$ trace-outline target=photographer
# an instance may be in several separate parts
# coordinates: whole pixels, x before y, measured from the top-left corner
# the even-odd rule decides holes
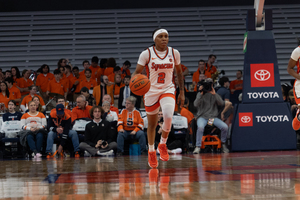
[[[117,149],[117,144],[116,142],[112,142],[111,137],[111,127],[109,122],[101,118],[104,113],[104,110],[99,106],[95,106],[90,110],[90,114],[93,119],[94,120],[86,125],[85,133],[84,142],[81,142],[79,146],[81,150],[86,151],[91,155],[93,156],[97,155],[102,156],[114,155],[114,151],[118,150]]]
[[[198,93],[194,102],[194,106],[198,108],[198,112],[196,116],[198,130],[197,128],[196,143],[196,147],[193,153],[198,154],[200,150],[202,138],[205,126],[208,124],[212,126],[213,125],[220,129],[221,131],[222,151],[227,154],[229,151],[225,144],[227,137],[228,127],[222,120],[218,118],[219,112],[227,103],[223,101],[221,97],[216,93],[213,87],[212,79],[208,79],[204,81],[201,81],[198,85]],[[231,106],[225,106],[229,108]]]

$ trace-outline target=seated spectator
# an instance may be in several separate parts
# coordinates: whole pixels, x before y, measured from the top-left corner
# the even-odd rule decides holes
[[[80,79],[84,80],[85,78],[85,70],[88,69],[89,69],[90,65],[89,61],[88,60],[84,60],[82,64],[84,69],[82,70],[84,71],[79,72]]]
[[[108,101],[104,101],[102,105],[102,107],[104,111],[103,115],[103,119],[104,119],[109,122],[110,122],[111,128],[112,129],[111,132],[112,135],[111,138],[113,141],[118,141],[116,140],[117,138],[117,130],[118,114],[115,112],[110,110],[110,106],[111,106],[109,102]]]
[[[29,146],[31,151],[33,152],[32,155],[33,158],[38,158],[42,156],[41,152],[42,150],[44,134],[46,134],[45,129],[46,125],[46,119],[45,115],[40,112],[36,111],[36,106],[35,102],[31,101],[28,103],[29,107],[29,112],[24,114],[21,118],[21,122],[22,128],[24,132],[19,134],[21,135],[20,137],[22,141],[22,138],[26,137]]]
[[[61,104],[65,107],[65,101],[64,97],[60,96],[62,97],[57,97],[56,100],[56,106],[59,104]],[[64,108],[64,112],[70,116],[72,116],[71,110],[65,108],[65,110]],[[50,113],[51,116],[51,113],[56,112],[56,108],[53,108]]]
[[[36,86],[37,86],[41,96],[44,100],[47,100],[46,95],[48,85],[51,80],[54,79],[54,75],[51,73],[50,72],[49,66],[45,64],[44,63],[41,67],[42,72],[41,74],[37,76],[36,82]]]
[[[24,77],[19,78],[17,82],[17,86],[21,93],[22,97],[29,94],[29,86],[35,85],[34,84],[33,82],[30,78],[29,80],[30,72],[30,71],[26,69],[22,71],[22,76]]]
[[[217,94],[219,94],[224,102],[230,102],[230,96],[229,85],[230,85],[228,77],[224,76],[225,77],[220,78],[219,83],[221,87],[218,89]],[[226,113],[224,112],[225,108],[221,113],[221,116],[220,116],[223,121],[228,125],[230,124],[230,120],[229,117],[233,111],[231,106],[226,112]]]
[[[117,139],[118,149],[118,155],[122,155],[124,151],[124,144],[125,140],[134,139],[139,141],[140,149],[142,153],[143,154],[147,154],[146,149],[146,140],[145,135],[143,130],[144,128],[144,123],[139,111],[138,112],[135,108],[136,98],[132,96],[131,96],[126,99],[126,108],[122,110],[120,114],[119,113],[118,126],[118,135]]]
[[[91,66],[90,64],[89,68],[91,71],[91,78],[95,80],[96,82],[97,78],[97,73],[99,68],[100,70],[100,66],[98,66],[99,60],[100,59],[96,56],[94,56],[93,58],[92,56],[91,62]]]
[[[8,103],[10,99],[10,95],[8,87],[6,83],[7,82],[2,81],[1,83],[0,81],[0,92],[1,90],[0,95],[0,111],[6,111],[8,107]]]
[[[125,85],[126,84],[122,83],[121,75],[120,74],[116,74],[114,78],[114,84],[110,86],[114,97],[114,105],[118,105],[118,101],[120,93],[120,88],[124,87]]]
[[[189,102],[189,100],[186,96],[185,101],[185,102],[182,108],[181,107],[180,115],[186,117],[188,122],[189,125],[191,121],[194,117],[193,113],[188,110]]]
[[[8,88],[10,95],[10,99],[13,100],[19,105],[20,102],[21,104],[21,93],[19,89],[13,85],[13,78],[6,78],[5,81],[8,87]]]
[[[121,76],[121,72],[122,74],[121,69],[119,66],[115,66],[117,67],[114,67],[114,69],[113,73],[108,75],[109,83],[110,81],[112,85],[115,81],[115,75],[117,75],[117,74]]]
[[[33,100],[36,104],[37,111],[43,113],[45,115],[46,115],[46,111],[40,103],[40,98],[36,96],[35,95],[32,99],[32,102]],[[29,110],[26,110],[27,113]]]
[[[238,70],[236,74],[236,78],[238,78],[230,82],[230,87],[229,87],[232,94],[234,93],[234,91],[238,90],[242,90],[243,88],[242,72],[241,70]]]
[[[104,112],[102,108],[99,106],[94,106],[90,111],[90,112],[91,117],[92,115],[93,121],[87,124],[86,127],[85,131],[84,142],[80,142],[80,149],[84,151],[87,151],[90,155],[94,156],[97,155],[101,156],[112,155],[116,152],[117,148],[117,143],[111,140],[111,130],[110,123],[105,120],[102,120],[101,118]]]
[[[207,78],[211,78],[211,73],[205,70],[205,61],[203,60],[199,60],[198,64],[198,68],[196,72],[194,72],[193,77],[193,85],[195,86],[194,91],[197,91],[198,87],[197,89],[197,83],[202,80]],[[201,77],[199,76],[202,75]]]
[[[103,97],[102,102],[106,102],[105,101],[109,102],[111,106],[110,105],[110,110],[116,112],[117,114],[118,115],[119,115],[119,111],[118,108],[114,107],[111,103],[111,96],[107,94],[106,93]]]
[[[11,78],[12,76],[12,72],[10,70],[6,70],[5,73],[5,80],[7,78]]]
[[[95,99],[92,94],[89,93],[89,89],[87,87],[83,87],[82,89],[81,87],[81,94],[85,96],[88,103],[88,105],[93,106],[95,106],[96,102],[95,103]]]
[[[39,101],[44,111],[46,108],[45,104],[44,102],[41,96],[40,96],[36,94],[37,90],[37,86],[33,86],[35,85],[29,87],[29,89],[30,93],[26,96],[23,99],[21,103],[21,106],[20,107],[24,113],[27,110],[28,104],[31,100],[32,102],[33,97],[35,97],[35,96],[39,98]]]
[[[59,70],[57,69],[55,70],[54,71],[54,79],[53,79],[49,82],[46,94],[49,95],[49,93],[53,93],[58,94],[65,97],[66,100],[68,89],[64,83],[61,79],[61,74]]]
[[[116,60],[113,58],[109,58],[107,61],[107,66],[105,70],[104,69],[104,74],[102,75],[108,76],[113,73],[114,69],[116,66]]]
[[[92,72],[90,69],[86,69],[85,72],[85,78],[83,79],[82,80],[79,85],[80,88],[86,87],[90,90],[93,90],[97,85],[97,84],[96,80],[91,78]]]
[[[215,126],[221,130],[221,134],[222,150],[224,153],[228,153],[229,151],[225,143],[227,139],[228,128],[227,124],[222,121],[222,120],[218,118],[219,110],[225,106],[224,113],[231,107],[231,103],[223,101],[221,97],[215,91],[212,84],[211,79],[206,81],[199,87],[199,91],[194,102],[194,106],[198,109],[197,118],[196,116],[197,122],[196,145],[196,147],[193,153],[198,154],[200,150],[204,129],[208,123]]]
[[[57,154],[61,154],[66,145],[68,137],[72,140],[73,148],[74,146],[75,157],[80,157],[79,152],[79,141],[78,136],[76,131],[72,130],[71,129],[71,116],[64,112],[64,105],[60,104],[58,104],[55,111],[50,113],[49,122],[49,128],[50,132],[48,133],[47,142],[46,152],[47,154],[47,158],[49,158],[53,157],[52,150],[54,139],[59,138],[60,138],[60,144],[58,148],[57,149]]]
[[[120,91],[118,103],[118,109],[122,109],[125,108],[125,104],[126,100],[129,96],[134,96],[136,99],[136,103],[135,107],[138,109],[140,109],[141,101],[142,96],[138,96],[132,93],[129,86],[130,81],[131,77],[126,75],[123,81],[125,86],[121,88],[120,87]]]
[[[79,87],[80,83],[83,80],[80,78],[79,71],[78,67],[73,67],[72,72],[73,70],[74,77],[70,79],[70,84],[71,89],[70,90],[73,94],[73,101],[76,101],[77,97],[81,94],[80,91],[81,88]]]
[[[8,103],[8,112],[6,113],[2,116],[3,122],[8,121],[18,120],[19,121],[21,120],[22,114],[21,112],[16,112],[15,110],[16,106],[16,102],[14,100],[10,100]]]
[[[121,75],[122,81],[125,77],[126,76],[131,76],[130,70],[128,69],[132,66],[131,65],[130,61],[126,60],[123,64],[123,65],[121,69]]]
[[[16,86],[17,79],[21,78],[19,69],[17,68],[19,67],[13,66],[15,67],[11,67],[12,77],[14,81],[14,86]]]
[[[78,96],[76,100],[77,105],[74,109],[73,107],[72,114],[71,118],[72,120],[72,124],[76,119],[87,118],[91,118],[91,117],[89,112],[92,107],[93,106],[89,106],[87,101],[86,100],[85,96],[81,95],[79,96]]]
[[[106,76],[102,76],[101,79],[100,85],[96,86],[93,91],[93,95],[96,101],[96,105],[102,105],[102,99],[105,94],[106,94],[110,95],[112,103],[113,105],[114,103],[113,93],[111,87],[109,85],[108,77]]]
[[[172,154],[181,153],[182,151],[182,145],[183,145],[181,140],[177,140],[175,137],[174,128],[172,124],[171,131],[169,132],[168,139],[166,145],[167,145],[168,153]],[[157,147],[160,142],[162,132],[163,118],[163,114],[161,110],[158,113],[158,123],[156,129],[155,144],[156,149]],[[159,153],[159,151],[157,148],[157,152]]]
[[[102,58],[100,61],[100,67],[97,71],[96,77],[97,81],[97,84],[100,85],[101,76],[105,75],[104,74],[104,72],[107,66],[107,60],[106,58]]]
[[[207,63],[205,63],[205,71],[209,72],[211,74],[215,74],[213,73],[217,72],[217,67],[212,64],[214,63],[216,59],[216,55],[210,54],[212,55],[209,55]]]

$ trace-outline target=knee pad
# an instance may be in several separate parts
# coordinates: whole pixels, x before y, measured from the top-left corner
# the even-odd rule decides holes
[[[162,109],[163,117],[164,121],[162,126],[162,130],[166,132],[170,132],[172,124],[172,119],[174,112],[175,105],[175,101],[174,98],[170,97],[165,97],[160,100],[160,104]]]

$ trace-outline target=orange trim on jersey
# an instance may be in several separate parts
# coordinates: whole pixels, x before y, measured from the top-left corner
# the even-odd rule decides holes
[[[157,57],[161,59],[162,60],[166,58],[167,57],[169,48],[167,46],[167,51],[165,56],[162,58],[158,55],[155,49],[155,46],[153,46],[153,49]]]
[[[170,97],[174,99],[175,101],[175,95],[171,93],[164,93],[166,94],[162,94],[159,98],[159,102],[162,98],[169,97]]]
[[[157,109],[160,105],[159,101],[156,102],[156,103],[151,106],[146,106],[145,104],[145,111],[147,112],[151,112]]]
[[[174,60],[174,64],[176,67],[176,60],[174,52],[174,49],[172,47],[172,53]]]

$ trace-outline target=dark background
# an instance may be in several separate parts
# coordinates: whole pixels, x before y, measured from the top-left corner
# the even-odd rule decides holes
[[[202,0],[195,0],[191,1],[183,0],[173,0],[169,1],[165,0],[133,0],[129,1],[119,0],[108,0],[104,1],[98,0],[0,0],[0,12],[32,11],[46,11],[69,10],[86,10],[109,9],[117,9],[140,8],[159,8],[182,7],[192,7],[215,6],[228,6],[249,5],[254,5],[254,0]],[[299,0],[265,0],[265,5],[288,4],[299,4]]]

